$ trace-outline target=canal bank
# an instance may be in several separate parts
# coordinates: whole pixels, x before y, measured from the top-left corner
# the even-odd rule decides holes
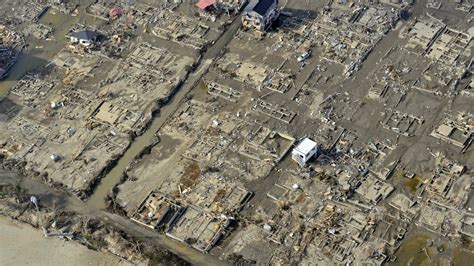
[[[91,250],[83,246],[71,241],[66,242],[58,238],[45,238],[40,231],[26,224],[20,223],[9,218],[0,216],[0,235],[2,235],[2,241],[0,241],[0,256],[2,259],[2,265],[98,265],[97,261],[102,265],[133,265],[122,259],[112,255]]]
[[[211,65],[215,56],[221,53],[240,27],[240,20],[236,19],[216,43],[204,53],[202,59],[176,92],[174,96],[164,105],[143,134],[135,138],[128,150],[111,170],[101,181],[96,188],[86,204],[69,193],[64,191],[52,188],[44,183],[36,177],[21,178],[21,182],[14,178],[29,194],[36,195],[42,204],[72,211],[80,215],[90,216],[100,220],[104,223],[123,231],[162,250],[168,250],[194,265],[221,265],[226,264],[215,257],[200,252],[183,243],[175,241],[157,232],[149,230],[132,222],[127,218],[104,211],[106,204],[105,199],[110,190],[118,184],[128,165],[147,147],[155,144],[156,135],[159,130],[168,120],[179,107],[182,101],[195,85],[207,71]],[[22,64],[18,64],[19,72],[13,76],[11,83],[2,83],[3,88],[9,89],[7,85],[13,86],[16,81],[13,79],[18,79],[28,71],[20,72]],[[11,183],[13,176],[9,174],[2,177],[0,182],[10,179]],[[47,12],[42,19],[49,19]],[[38,50],[44,49],[38,44]],[[38,62],[38,67],[43,65]]]
[[[124,217],[93,208],[69,193],[64,191],[52,188],[44,183],[36,177],[30,177],[26,178],[7,170],[0,170],[0,184],[10,184],[18,187],[18,189],[29,195],[34,195],[38,200],[41,208],[49,208],[64,212],[71,212],[78,217],[88,217],[98,220],[108,228],[124,232],[139,241],[154,247],[158,250],[167,250],[170,252],[194,265],[225,265],[225,263],[212,256],[200,252],[185,244],[170,239],[163,235],[139,225]]]
[[[106,198],[113,188],[121,183],[122,178],[127,168],[140,153],[148,147],[153,144],[153,140],[156,136],[158,132],[166,123],[176,111],[179,107],[183,100],[201,79],[202,76],[207,72],[215,57],[219,56],[230,41],[241,27],[241,23],[240,19],[235,19],[229,27],[215,43],[202,54],[195,67],[193,72],[189,74],[186,80],[177,89],[176,93],[170,98],[168,102],[161,107],[158,114],[154,117],[152,122],[144,133],[136,138],[114,167],[101,179],[87,202],[92,206],[99,209],[104,209],[107,207]]]
[[[128,218],[108,213],[103,210],[106,205],[105,199],[110,190],[118,184],[126,169],[135,158],[147,147],[155,144],[156,135],[159,130],[168,120],[179,107],[182,101],[195,85],[207,71],[211,65],[215,56],[221,54],[225,47],[232,39],[240,27],[240,19],[237,18],[214,44],[205,52],[192,72],[177,90],[175,94],[163,105],[144,133],[135,138],[125,154],[123,154],[112,169],[105,176],[97,186],[86,204],[69,193],[62,190],[50,187],[37,177],[33,176],[19,180],[11,174],[2,175],[0,182],[13,181],[18,184],[30,194],[37,196],[41,204],[75,212],[78,215],[90,216],[100,220],[104,223],[121,230],[160,249],[169,251],[196,265],[221,265],[225,263],[216,258],[198,251],[185,244],[170,239],[163,235],[131,222]],[[55,10],[51,9],[41,17],[39,22],[54,28],[53,40],[46,40],[28,39],[29,46],[12,70],[8,79],[0,83],[0,93],[5,94],[24,75],[30,71],[38,70],[48,65],[57,52],[67,45],[67,40],[65,36],[74,23],[78,21],[79,16],[75,17],[59,14]]]
[[[154,116],[152,121],[143,134],[135,138],[131,145],[108,174],[101,178],[93,193],[87,201],[87,203],[96,208],[101,209],[105,209],[107,205],[105,200],[110,191],[118,184],[119,184],[127,168],[139,154],[149,146],[159,145],[159,141],[154,141],[156,138],[156,134],[178,108],[185,97],[193,87],[196,82],[199,81],[202,76],[207,70],[210,64],[210,60],[201,64],[197,71],[189,76],[182,86],[177,91],[173,97],[164,105],[160,108],[158,114]]]

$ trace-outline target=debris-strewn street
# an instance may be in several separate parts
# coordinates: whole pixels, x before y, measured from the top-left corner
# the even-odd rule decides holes
[[[237,264],[278,265],[420,265],[467,265],[474,260],[474,204],[473,181],[474,154],[473,43],[473,1],[399,0],[199,0],[187,1],[37,0],[0,3],[0,215],[31,225],[45,237],[75,242],[71,252],[79,252],[81,245],[117,258],[110,263],[201,265]],[[56,245],[54,241],[45,241],[43,245]]]

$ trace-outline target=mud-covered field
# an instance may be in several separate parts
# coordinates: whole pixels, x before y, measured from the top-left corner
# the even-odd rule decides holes
[[[3,265],[132,265],[121,259],[110,254],[94,251],[73,241],[67,241],[54,237],[45,238],[40,231],[26,224],[17,222],[8,218],[0,216],[0,235],[2,235],[2,240],[0,243],[0,255]]]

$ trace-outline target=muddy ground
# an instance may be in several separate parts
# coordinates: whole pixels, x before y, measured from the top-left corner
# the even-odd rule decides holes
[[[0,219],[11,220],[30,228],[43,237],[45,233],[50,238],[58,238],[97,252],[105,256],[113,254],[122,260],[141,265],[146,264],[155,265],[159,263],[170,263],[176,265],[189,265],[189,263],[179,257],[187,258],[197,265],[203,265],[206,256],[193,250],[187,249],[155,233],[140,227],[127,219],[88,207],[83,202],[66,192],[55,190],[33,177],[23,178],[12,172],[0,170]],[[31,196],[35,196],[38,201],[38,209],[30,202]],[[168,251],[175,249],[180,257]]]
[[[3,265],[76,265],[133,265],[121,258],[112,255],[95,251],[88,248],[75,242],[67,241],[54,237],[45,238],[43,234],[38,230],[26,224],[15,221],[6,217],[0,217],[0,233],[2,237],[0,244],[0,255]]]

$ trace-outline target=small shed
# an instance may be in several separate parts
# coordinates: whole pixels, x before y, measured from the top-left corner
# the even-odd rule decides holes
[[[74,32],[70,34],[70,39],[72,43],[78,43],[85,46],[89,46],[94,43],[99,41],[102,36],[102,34],[98,32],[89,30],[84,30],[82,31]]]
[[[308,138],[305,138],[293,149],[292,154],[292,159],[296,161],[302,167],[304,167],[309,160],[310,159],[317,153],[317,143],[312,140]]]

